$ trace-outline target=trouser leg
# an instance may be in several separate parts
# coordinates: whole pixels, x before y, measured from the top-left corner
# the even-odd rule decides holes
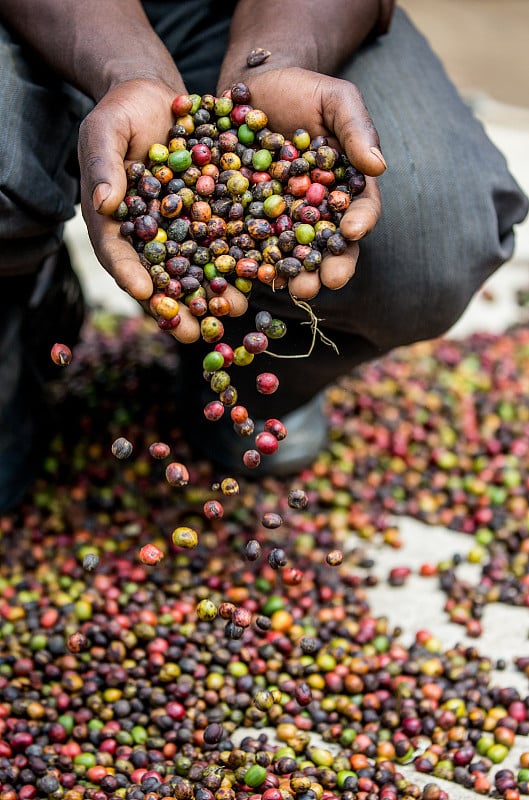
[[[54,341],[75,342],[82,320],[83,306],[79,286],[71,270],[66,252],[60,249],[64,222],[73,216],[78,190],[76,147],[78,122],[89,107],[88,100],[54,76],[0,25],[0,260],[0,513],[6,511],[20,501],[34,476],[53,426],[49,408],[45,401],[44,380],[51,363],[49,352]]]
[[[0,27],[0,113],[2,120],[0,131],[0,276],[34,272],[46,257],[59,249],[64,223],[73,216],[78,190],[76,147],[78,123],[90,106],[88,99],[63,83],[55,76],[4,28]]]

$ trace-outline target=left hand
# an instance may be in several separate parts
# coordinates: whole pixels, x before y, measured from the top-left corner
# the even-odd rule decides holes
[[[152,278],[141,264],[136,252],[131,245],[120,233],[120,226],[112,216],[126,192],[127,181],[124,164],[144,159],[152,142],[164,142],[174,120],[171,110],[171,103],[178,90],[185,91],[183,84],[178,88],[178,78],[174,78],[177,90],[161,81],[147,80],[124,81],[110,89],[81,124],[79,142],[79,159],[81,174],[81,199],[82,211],[96,256],[100,262],[116,281],[119,286],[139,302],[147,313],[151,313],[149,299],[153,292]],[[195,342],[200,336],[200,323],[182,301],[180,305],[180,325],[169,333],[182,343]],[[230,303],[230,315],[239,316],[247,309],[247,298],[233,286],[229,286],[225,294]]]
[[[309,299],[316,296],[322,284],[331,289],[341,289],[354,274],[359,252],[358,241],[374,228],[381,215],[381,201],[376,179],[386,169],[377,132],[366,108],[360,91],[350,82],[297,67],[287,67],[263,72],[253,75],[249,72],[242,77],[252,92],[252,105],[266,112],[270,129],[291,137],[296,129],[305,128],[312,137],[320,135],[326,136],[330,144],[345,152],[351,163],[366,175],[366,188],[350,205],[342,220],[340,227],[341,233],[351,243],[343,255],[325,257],[318,272],[303,271],[289,282],[290,293],[302,299]],[[228,87],[219,87],[220,91]]]

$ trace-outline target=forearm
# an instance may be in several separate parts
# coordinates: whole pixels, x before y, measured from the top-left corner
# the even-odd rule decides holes
[[[48,65],[65,79],[97,101],[114,85],[124,80],[142,78],[161,80],[178,90],[182,89],[181,79],[169,53],[150,25],[138,0],[92,0],[88,3],[77,0],[40,0],[35,10],[35,0],[2,0],[0,7],[0,19],[23,40]]]
[[[393,5],[392,0],[328,0],[324,3],[318,0],[269,0],[265,4],[260,0],[240,0],[233,17],[228,48],[219,80],[219,90],[226,88],[235,81],[243,79],[247,75],[278,68],[297,66],[328,75],[335,75],[340,67],[372,33],[383,31],[387,26]],[[261,66],[248,68],[246,61],[248,53],[255,48],[262,48],[272,53]]]

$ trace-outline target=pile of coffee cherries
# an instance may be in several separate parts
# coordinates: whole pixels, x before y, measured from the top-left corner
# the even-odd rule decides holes
[[[529,698],[525,689],[509,685],[504,652],[493,659],[479,653],[474,630],[460,628],[462,643],[445,650],[436,630],[414,629],[398,600],[395,580],[390,616],[378,616],[370,606],[382,545],[400,549],[396,516],[410,515],[476,537],[471,563],[483,565],[479,578],[471,579],[458,552],[449,557],[434,550],[414,591],[420,604],[435,580],[445,596],[451,621],[463,625],[465,613],[479,617],[490,603],[517,605],[516,667],[529,677],[523,610],[528,607],[529,419],[528,328],[459,342],[424,342],[364,366],[329,390],[330,446],[290,483],[276,479],[241,482],[239,495],[232,480],[216,486],[210,466],[190,459],[181,431],[183,422],[167,389],[175,374],[174,342],[143,317],[91,319],[56,390],[60,424],[33,494],[16,514],[0,517],[0,800],[443,800],[478,796],[518,800],[529,795]],[[190,482],[182,486],[181,461],[188,463]]]
[[[128,190],[115,215],[121,223],[121,233],[132,243],[154,284],[149,308],[163,330],[178,328],[182,303],[200,320],[201,339],[214,346],[203,362],[204,374],[218,398],[204,409],[207,419],[218,420],[227,408],[237,407],[237,393],[226,370],[233,364],[241,366],[251,363],[256,355],[267,350],[269,339],[283,338],[287,325],[265,310],[256,317],[254,328],[235,349],[224,342],[225,322],[233,310],[225,290],[231,285],[248,296],[255,281],[275,289],[287,286],[288,280],[304,271],[317,271],[325,255],[341,255],[348,246],[338,227],[353,198],[365,189],[365,177],[322,136],[312,138],[306,130],[298,129],[290,140],[269,129],[266,113],[251,106],[250,90],[240,82],[223,96],[178,95],[171,104],[176,120],[168,135],[167,144],[153,143],[144,162],[133,162],[127,166]],[[247,459],[247,466],[257,466],[261,454],[276,451],[268,430]],[[266,373],[258,377],[257,390],[265,394],[277,390],[277,376]],[[246,424],[244,411],[235,411],[234,425]],[[241,435],[248,435],[247,424]]]

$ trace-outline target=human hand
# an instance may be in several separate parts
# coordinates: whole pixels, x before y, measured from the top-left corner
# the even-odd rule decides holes
[[[289,282],[289,291],[300,299],[310,299],[317,294],[322,284],[331,289],[338,289],[344,286],[355,272],[359,251],[358,241],[374,228],[381,215],[381,201],[376,179],[386,168],[376,130],[358,89],[349,82],[296,67],[289,67],[257,73],[254,77],[249,72],[243,77],[252,92],[252,105],[263,110],[267,114],[270,128],[291,137],[297,128],[304,128],[314,137],[320,135],[326,136],[331,144],[344,151],[352,164],[366,175],[366,188],[350,205],[341,222],[340,231],[349,244],[345,254],[325,257],[317,272],[303,271]]]
[[[120,224],[111,216],[125,195],[127,186],[125,165],[133,161],[143,161],[151,145],[157,142],[166,142],[168,132],[174,121],[170,106],[176,94],[186,92],[183,86],[175,88],[159,81],[147,80],[132,80],[116,84],[100,101],[82,123],[79,138],[79,159],[81,175],[81,201],[82,211],[96,256],[105,269],[110,273],[120,287],[141,303],[144,309],[150,313],[148,301],[153,292],[152,280],[133,247],[120,233]],[[170,333],[178,340],[185,343],[197,340],[200,334],[199,322],[182,302],[179,311],[182,322]],[[232,315],[243,314],[247,306],[246,297],[230,286],[225,295],[230,302]]]

